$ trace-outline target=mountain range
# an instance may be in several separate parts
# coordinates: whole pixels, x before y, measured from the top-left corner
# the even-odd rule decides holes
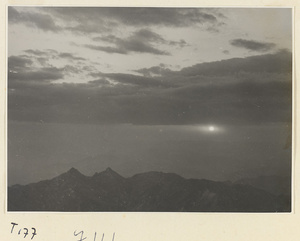
[[[108,167],[104,172],[96,173],[92,176],[86,176],[81,173],[75,168],[71,168],[70,170],[52,179],[26,185],[15,185],[8,188],[8,211],[60,211],[64,212],[71,211],[75,212],[98,211],[132,211],[145,212],[149,211],[156,212],[287,212],[291,211],[291,204],[290,193],[281,193],[274,191],[276,187],[271,185],[272,191],[257,187],[259,180],[243,180],[235,182],[219,182],[203,179],[187,179],[173,173],[149,172],[138,174],[126,179]]]

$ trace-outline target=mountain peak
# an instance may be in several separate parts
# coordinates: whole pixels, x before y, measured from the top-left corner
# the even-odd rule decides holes
[[[65,176],[78,177],[85,176],[75,168],[73,167],[67,171],[67,172],[63,174],[61,174]]]
[[[86,176],[84,175],[75,168],[73,167],[71,168],[67,171],[68,172],[63,173],[60,175],[52,179],[53,180],[59,181],[74,180],[81,180],[82,178],[86,178]]]
[[[82,174],[75,168],[73,167],[67,171],[67,173],[74,174],[79,174],[77,173]]]
[[[107,168],[106,169],[106,170],[101,173],[107,175],[112,176],[118,176],[120,175],[109,167]]]
[[[107,168],[106,168],[105,172],[115,172],[109,167]]]
[[[103,171],[99,173],[97,171],[94,175],[94,177],[103,177],[101,178],[105,177],[112,178],[114,179],[115,178],[122,178],[123,180],[123,177],[109,167],[107,168]]]

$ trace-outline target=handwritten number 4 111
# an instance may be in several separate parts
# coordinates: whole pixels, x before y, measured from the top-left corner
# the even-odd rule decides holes
[[[80,232],[74,231],[74,236],[79,236],[79,240],[77,241],[82,241],[86,239],[88,238],[86,237],[84,237],[84,233],[85,232],[81,231]],[[93,241],[101,240],[100,239],[98,239],[96,240],[97,234],[97,232],[96,231],[94,235],[94,239]],[[103,232],[101,239],[102,240],[100,241],[104,241],[104,234]],[[112,240],[110,241],[114,241],[115,235],[115,233],[113,233]]]

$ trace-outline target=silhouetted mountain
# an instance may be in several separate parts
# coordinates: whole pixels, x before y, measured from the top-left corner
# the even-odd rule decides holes
[[[108,167],[104,172],[96,173],[92,176],[88,177],[82,174],[76,169],[72,168],[67,172],[52,179],[24,186],[20,185],[15,185],[8,188],[8,210],[11,211],[152,211],[213,212],[269,212],[290,211],[290,203],[288,205],[279,197],[264,190],[259,189],[247,184],[234,184],[230,182],[218,182],[201,179],[186,179],[176,174],[157,172],[149,172],[135,175],[129,178],[124,178]]]
[[[247,178],[241,179],[235,182],[235,183],[240,184],[250,185],[257,188],[267,191],[275,195],[291,195],[291,177],[287,176],[279,176],[274,175],[270,176],[261,176],[253,178]]]
[[[241,179],[235,182],[237,184],[249,185],[259,189],[264,190],[272,194],[277,196],[280,203],[282,203],[279,205],[285,208],[283,209],[287,209],[290,207],[291,203],[291,177],[289,176],[280,176],[272,175],[270,176],[261,176],[254,178],[247,178]]]

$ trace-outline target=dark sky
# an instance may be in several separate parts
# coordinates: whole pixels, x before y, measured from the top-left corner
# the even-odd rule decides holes
[[[238,9],[228,9],[96,8],[64,8],[8,7],[8,150],[9,184],[24,183],[52,177],[75,165],[88,175],[96,169],[105,169],[108,165],[125,175],[131,175],[143,171],[158,170],[177,173],[187,177],[208,178],[216,180],[230,179],[235,175],[287,174],[290,167],[290,151],[288,147],[291,130],[292,106],[292,42],[291,9]]]

